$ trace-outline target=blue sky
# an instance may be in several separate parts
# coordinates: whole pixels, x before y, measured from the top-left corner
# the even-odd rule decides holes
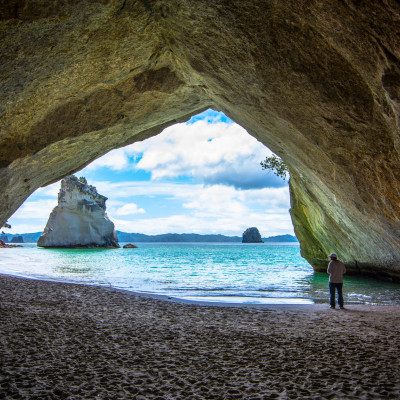
[[[263,237],[294,232],[288,211],[290,206],[288,184],[270,172],[261,170],[260,162],[272,152],[222,113],[208,110],[183,123],[173,125],[154,137],[111,152],[96,160],[76,175],[86,177],[89,184],[95,185],[99,193],[107,197],[107,214],[114,223],[117,230],[149,234],[184,233],[239,235],[248,227],[257,226]],[[12,226],[10,233],[21,233],[43,231],[50,212],[57,203],[57,194],[60,186],[59,182],[47,187],[38,189],[8,221]]]

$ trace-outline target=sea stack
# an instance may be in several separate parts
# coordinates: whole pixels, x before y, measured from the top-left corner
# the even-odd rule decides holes
[[[96,188],[88,184],[85,178],[77,178],[73,175],[61,181],[61,187],[58,196],[58,204],[51,213],[43,233],[36,244],[40,247],[73,248],[115,248],[119,247],[117,235],[113,223],[107,216],[105,203],[107,198],[97,193]]]
[[[261,236],[258,229],[256,227],[252,227],[245,230],[242,237],[242,243],[263,243]]]

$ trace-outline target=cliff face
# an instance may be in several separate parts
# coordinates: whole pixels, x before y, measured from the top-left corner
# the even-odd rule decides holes
[[[97,193],[96,188],[80,182],[70,177],[62,180],[60,191],[58,195],[58,204],[51,213],[48,221],[43,233],[40,237],[37,244],[41,247],[119,247],[116,231],[114,229],[114,225],[105,213],[106,209],[105,203],[107,198]]]
[[[0,4],[1,67],[0,142],[0,222],[5,221],[35,189],[73,173],[108,151],[154,135],[170,124],[184,120],[208,107],[223,111],[284,160],[291,172],[292,218],[303,254],[317,269],[326,267],[328,253],[335,252],[354,271],[400,276],[400,163],[399,158],[400,78],[399,2],[392,0],[377,2],[313,0],[305,2],[265,0],[246,2],[233,1],[142,0],[62,1],[43,2],[7,0]]]

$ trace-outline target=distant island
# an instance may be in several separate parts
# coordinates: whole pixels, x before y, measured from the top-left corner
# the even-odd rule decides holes
[[[249,227],[251,228],[247,228],[243,233],[242,238],[242,243],[263,243],[263,241],[260,233],[257,227]]]
[[[273,236],[266,238],[262,238],[263,242],[294,242],[298,243],[296,236],[285,234],[286,235],[281,235]]]
[[[7,233],[3,234],[0,235],[0,239],[4,240],[4,242],[9,243],[11,243],[14,237],[22,237],[24,243],[30,243],[34,242],[36,243],[43,232],[36,232],[34,233],[14,234]]]
[[[133,243],[142,242],[166,242],[164,243],[173,242],[190,242],[225,243],[242,242],[242,236],[228,236],[217,234],[204,235],[191,233],[179,234],[172,233],[156,235],[148,235],[137,233],[129,233],[117,231],[117,234],[119,242],[129,242]],[[12,241],[13,237],[22,236],[24,243],[36,243],[43,232],[34,232],[36,233],[12,234],[8,233],[5,235],[0,235],[0,239],[3,239],[6,243]],[[286,234],[284,235],[280,235],[263,238],[262,239],[264,243],[287,242],[298,242],[296,237],[292,235]]]

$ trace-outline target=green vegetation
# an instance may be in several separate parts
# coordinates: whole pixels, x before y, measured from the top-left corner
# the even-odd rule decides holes
[[[275,155],[271,156],[266,158],[264,161],[260,162],[260,166],[261,165],[263,170],[269,170],[273,171],[276,176],[283,178],[281,179],[286,180],[287,177],[289,172],[287,166],[283,160],[279,157]]]
[[[2,228],[11,229],[11,225],[6,222],[3,226],[0,226],[0,228]],[[5,234],[3,230],[1,233],[3,235]]]
[[[77,178],[75,175],[71,175],[69,178],[74,181],[78,181],[82,183],[87,185],[88,184],[86,179],[85,177],[81,177]]]

